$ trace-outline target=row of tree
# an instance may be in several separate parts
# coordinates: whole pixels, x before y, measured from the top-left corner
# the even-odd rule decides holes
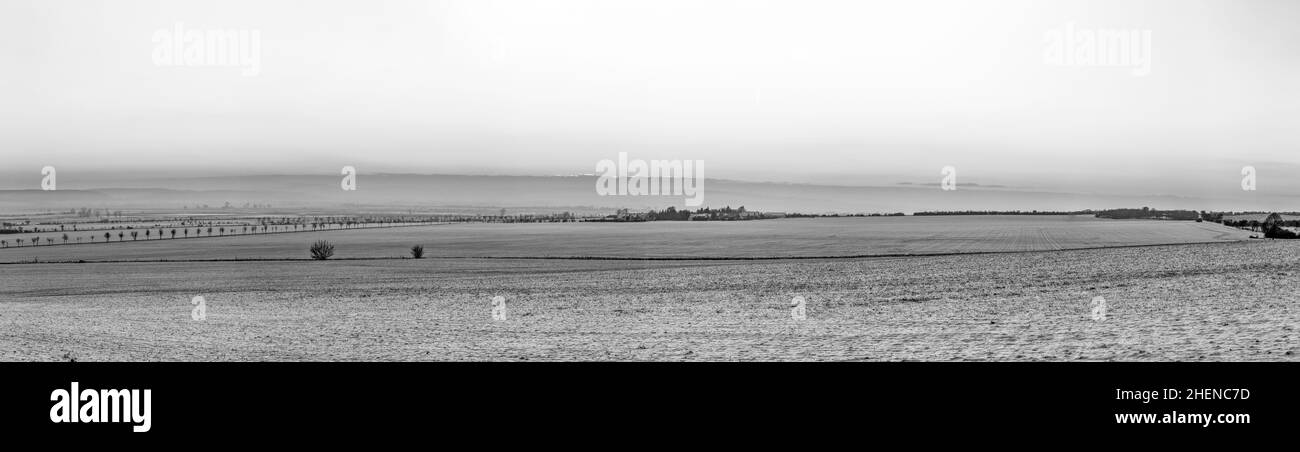
[[[121,230],[114,228],[119,243],[129,236],[133,241],[141,239],[141,230],[145,240],[160,240],[169,237],[174,240],[178,234],[185,238],[190,238],[192,229],[194,237],[210,236],[217,235],[224,236],[232,234],[236,235],[257,234],[260,227],[261,233],[286,232],[304,232],[308,229],[307,225],[298,225],[292,228],[286,226],[256,225],[247,225],[243,226],[216,226],[173,229],[162,228],[136,229],[129,227]],[[13,241],[20,247],[25,243],[31,243],[31,246],[39,246],[41,236],[33,236],[29,242],[22,238],[17,238]],[[83,237],[71,237],[65,232],[61,238],[65,245],[72,239],[81,244]],[[113,241],[114,232],[104,232],[102,236],[105,242]],[[52,237],[45,237],[46,245],[53,245],[56,239]],[[98,236],[97,232],[88,236],[89,242],[94,243]],[[313,230],[326,227],[325,225],[313,224],[309,226]],[[8,247],[10,242],[6,240],[0,240],[0,247]],[[343,228],[352,225],[339,225]]]

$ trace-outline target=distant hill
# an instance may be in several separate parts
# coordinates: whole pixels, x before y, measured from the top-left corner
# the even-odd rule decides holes
[[[682,197],[646,196],[598,196],[595,190],[596,176],[501,176],[362,174],[358,176],[357,191],[343,191],[340,187],[341,176],[279,175],[185,178],[133,179],[98,183],[93,187],[82,187],[65,178],[60,180],[61,190],[50,192],[35,190],[0,190],[0,212],[26,212],[84,207],[142,209],[206,205],[215,208],[223,205],[268,204],[278,208],[379,206],[405,208],[473,206],[531,210],[585,210],[609,212],[622,207],[637,211],[684,205]],[[1248,198],[1200,198],[1163,195],[1133,196],[1062,193],[961,185],[957,191],[944,191],[935,186],[907,185],[865,187],[749,182],[709,179],[704,183],[705,207],[744,206],[751,211],[818,213],[849,213],[993,210],[1039,210],[1072,211],[1152,204],[1167,209],[1216,210],[1295,210],[1290,198],[1253,195]],[[1237,196],[1231,191],[1225,191],[1225,196]]]

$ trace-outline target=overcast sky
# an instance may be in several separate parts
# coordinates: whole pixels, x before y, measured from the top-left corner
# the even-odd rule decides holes
[[[436,1],[102,1],[3,0],[0,14],[0,174],[36,174],[45,164],[60,168],[60,175],[97,170],[231,174],[335,174],[345,164],[366,172],[565,174],[593,172],[597,161],[626,150],[633,158],[705,160],[708,178],[880,185],[908,182],[938,183],[940,167],[955,165],[961,181],[1064,190],[1188,193],[1237,187],[1242,165],[1258,166],[1261,189],[1300,188],[1300,2],[1290,1],[769,1],[652,0]],[[191,30],[240,29],[260,32],[260,73],[250,77],[231,67],[176,67],[155,65],[155,31],[173,29],[178,21]],[[1137,77],[1130,68],[1052,66],[1045,57],[1047,35],[1066,28],[1150,30],[1150,74]]]

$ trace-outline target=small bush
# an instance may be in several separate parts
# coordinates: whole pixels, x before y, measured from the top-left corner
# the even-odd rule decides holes
[[[424,254],[424,249],[423,245],[416,245],[411,248],[410,253],[414,259],[421,259]]]
[[[316,260],[325,260],[333,256],[334,250],[334,244],[324,240],[320,240],[313,243],[310,248],[312,258]]]

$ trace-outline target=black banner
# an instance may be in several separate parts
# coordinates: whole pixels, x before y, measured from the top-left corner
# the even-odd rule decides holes
[[[7,401],[0,415],[5,436],[104,438],[149,442],[162,438],[195,438],[232,433],[328,441],[343,437],[490,437],[528,432],[549,436],[568,431],[661,436],[678,429],[712,433],[768,432],[784,440],[798,440],[798,435],[849,436],[870,432],[875,438],[920,429],[1000,434],[1023,432],[1090,435],[1167,435],[1188,439],[1290,432],[1297,424],[1295,383],[1300,363],[1011,363],[698,364],[312,363],[13,363],[0,365]]]

